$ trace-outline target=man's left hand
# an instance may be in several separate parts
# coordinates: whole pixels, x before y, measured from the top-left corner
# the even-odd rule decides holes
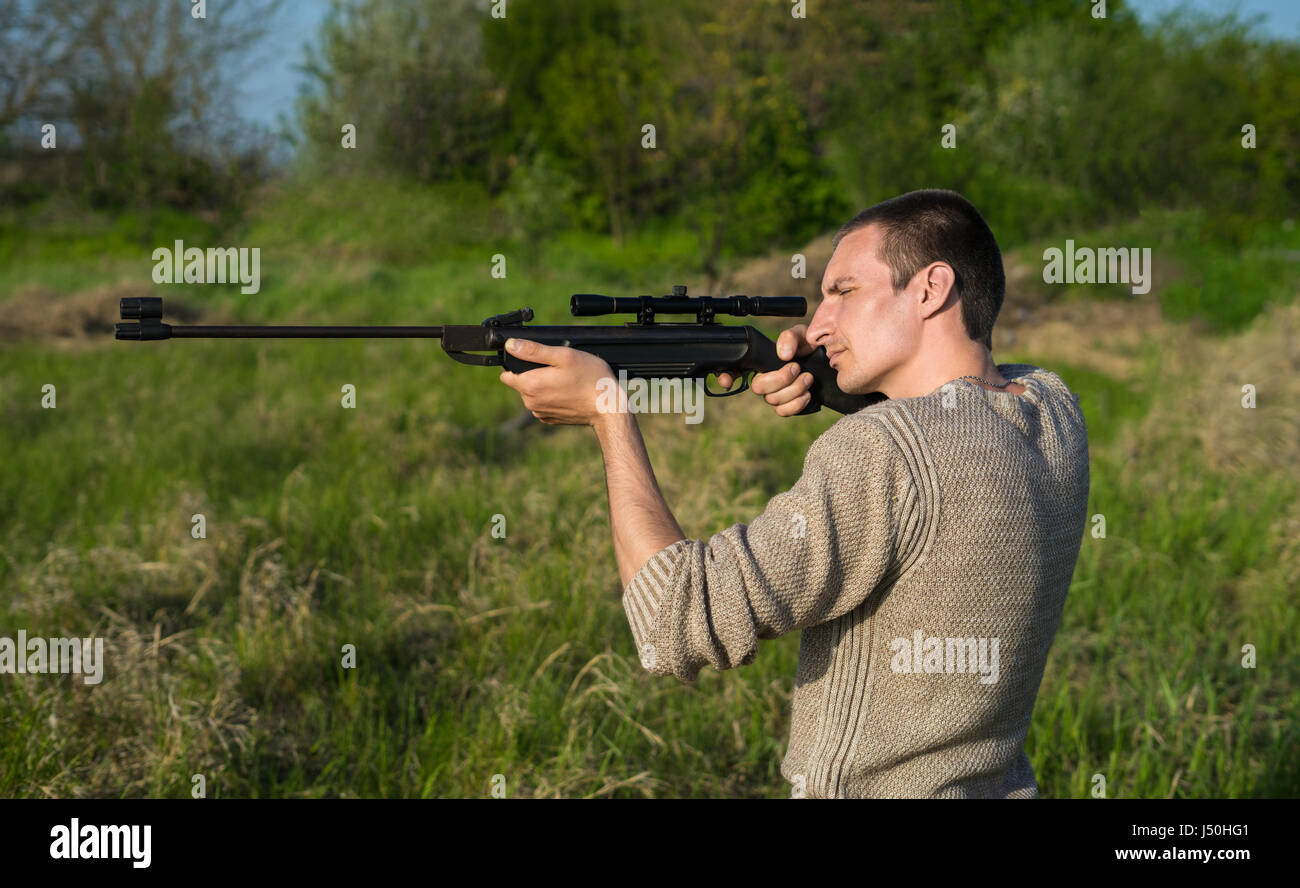
[[[577,425],[595,425],[604,414],[598,407],[598,396],[605,387],[618,387],[612,370],[605,360],[588,352],[561,346],[549,346],[524,339],[512,338],[506,342],[506,350],[514,357],[534,363],[549,365],[520,373],[502,371],[500,380],[520,394],[524,405],[537,419],[546,424]],[[601,379],[609,379],[607,383],[601,384]]]

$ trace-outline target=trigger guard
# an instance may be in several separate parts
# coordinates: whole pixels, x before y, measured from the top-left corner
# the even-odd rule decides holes
[[[706,395],[717,398],[728,397],[740,394],[749,389],[749,383],[753,372],[744,372],[738,378],[741,383],[740,387],[730,390],[715,392],[709,389],[707,382],[707,373],[702,380]],[[731,371],[722,371],[725,372],[733,372]]]

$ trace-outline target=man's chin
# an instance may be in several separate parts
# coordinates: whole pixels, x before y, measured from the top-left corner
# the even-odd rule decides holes
[[[848,394],[869,396],[868,404],[874,404],[888,399],[888,395],[881,391],[879,382],[875,380],[859,381],[855,382],[853,374],[837,371],[837,378],[836,383],[840,390]]]
[[[840,390],[848,394],[868,394],[876,390],[870,386],[870,380],[862,380],[861,375],[853,372],[852,368],[836,368],[836,383]]]

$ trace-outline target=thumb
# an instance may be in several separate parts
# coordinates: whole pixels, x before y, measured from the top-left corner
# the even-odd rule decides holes
[[[779,336],[777,342],[777,351],[780,358],[785,361],[790,361],[797,356],[801,357],[809,355],[813,350],[806,338],[807,326],[801,324],[783,331]]]
[[[506,340],[505,348],[513,356],[535,363],[552,365],[561,363],[567,349],[560,346],[549,346],[530,340],[512,337]]]

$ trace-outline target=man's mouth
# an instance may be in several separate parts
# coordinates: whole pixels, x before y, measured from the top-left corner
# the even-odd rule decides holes
[[[833,351],[827,351],[828,363],[833,366],[835,360],[845,349],[841,348]]]

